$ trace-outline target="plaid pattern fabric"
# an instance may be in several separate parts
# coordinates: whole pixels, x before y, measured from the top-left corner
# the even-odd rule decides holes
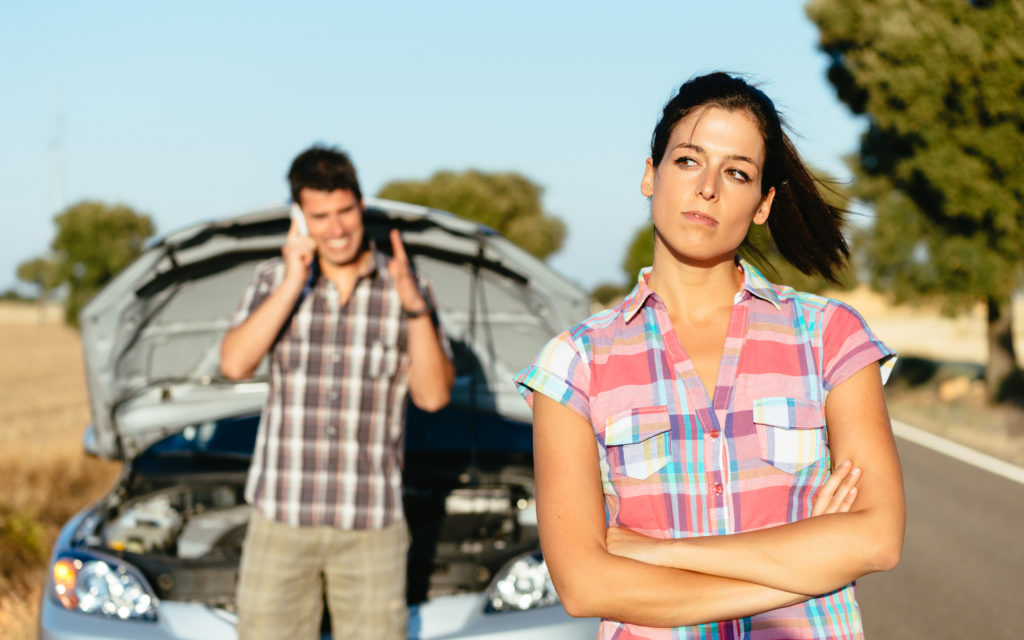
[[[359,279],[347,304],[339,307],[337,288],[326,278],[315,278],[271,350],[268,398],[261,419],[246,488],[246,499],[267,518],[295,526],[327,525],[347,529],[380,529],[402,519],[401,476],[408,377],[407,324],[383,254],[374,250],[373,271]],[[232,319],[232,327],[242,323],[284,279],[284,260],[276,258],[260,264]],[[417,275],[425,299],[434,306],[428,281]],[[450,346],[441,331],[442,346],[450,356]]]
[[[872,362],[881,361],[884,382],[894,362],[894,353],[875,338],[858,314],[843,303],[771,284],[754,267],[741,260],[745,283],[735,298],[717,382],[711,399],[674,332],[663,302],[647,287],[648,268],[641,272],[637,286],[618,307],[599,313],[553,339],[516,378],[518,388],[531,405],[534,391],[549,396],[584,417],[595,429],[608,522],[659,538],[723,535],[775,526],[809,517],[816,491],[828,477],[831,463],[823,407],[829,390]],[[862,638],[859,610],[852,585],[805,603],[738,620],[676,629],[653,629],[603,620],[599,638],[744,638],[765,640],[779,638]]]

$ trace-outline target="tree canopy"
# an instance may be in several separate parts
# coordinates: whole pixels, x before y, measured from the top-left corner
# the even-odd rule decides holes
[[[84,201],[68,207],[56,216],[57,233],[51,245],[53,258],[34,258],[19,265],[18,278],[37,284],[44,290],[63,284],[68,284],[68,296],[65,309],[66,321],[76,326],[79,311],[86,301],[120,270],[141,253],[146,239],[155,232],[150,218],[123,205],[109,205],[94,201]]]
[[[863,248],[873,287],[890,292],[898,302],[939,297],[951,312],[986,300],[990,309],[988,387],[994,396],[1017,366],[1010,332],[1012,325],[1010,298],[1024,280],[1024,117],[1024,29],[1024,0],[876,0],[850,3],[843,0],[810,0],[806,12],[820,29],[820,47],[832,61],[827,74],[839,97],[854,113],[865,116],[868,127],[852,165],[856,178],[851,194],[873,206],[877,218]]]
[[[566,227],[561,220],[543,211],[541,203],[542,188],[528,178],[515,172],[489,173],[471,169],[463,172],[439,171],[426,180],[400,180],[386,183],[377,194],[381,197],[446,210],[462,217],[480,222],[494,229],[511,241],[540,259],[545,259],[560,249],[566,234]]]
[[[36,287],[39,300],[44,300],[49,296],[50,292],[60,284],[57,271],[57,264],[52,258],[38,257],[23,262],[18,265],[16,275],[18,279]]]

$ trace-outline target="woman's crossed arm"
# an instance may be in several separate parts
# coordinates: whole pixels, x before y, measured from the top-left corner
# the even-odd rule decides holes
[[[572,616],[601,617],[653,627],[671,627],[738,618],[801,602],[809,596],[761,585],[752,581],[651,564],[616,555],[607,547],[604,506],[595,436],[590,425],[578,415],[541,394],[534,395],[534,452],[541,542],[545,558],[563,605]],[[844,467],[821,492],[814,511],[828,513],[848,510],[857,492],[851,490],[858,478]]]
[[[858,480],[856,502],[850,509],[777,527],[731,535],[668,540],[655,540],[623,529],[609,528],[607,542],[611,552],[657,565],[673,567],[744,580],[792,592],[813,595],[832,591],[867,573],[894,568],[901,554],[905,523],[904,500],[900,466],[885,405],[878,364],[864,368],[833,389],[827,398],[825,412],[833,460],[852,460],[864,476]]]

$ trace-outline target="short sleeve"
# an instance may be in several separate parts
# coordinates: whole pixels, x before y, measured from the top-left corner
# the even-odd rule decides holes
[[[532,408],[534,392],[540,393],[571,409],[589,422],[590,418],[590,401],[589,394],[590,380],[589,359],[584,357],[572,333],[567,331],[548,342],[531,364],[524,368],[514,379],[518,390]]]
[[[271,260],[258,265],[231,318],[229,327],[234,328],[241,324],[258,308],[274,289],[279,279],[279,269],[275,268],[278,262],[283,269],[283,262],[279,260]]]
[[[824,385],[826,390],[830,390],[853,375],[862,368],[879,361],[883,385],[888,379],[896,360],[896,353],[877,338],[870,329],[859,313],[847,305],[837,301],[830,301],[825,310],[822,347],[823,354]]]

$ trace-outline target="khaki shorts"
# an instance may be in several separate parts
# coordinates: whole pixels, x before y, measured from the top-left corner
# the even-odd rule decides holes
[[[239,618],[237,630],[240,640],[282,639],[301,640],[319,637],[325,594],[331,616],[333,640],[376,638],[402,640],[406,638],[407,611],[405,591],[407,550],[409,545],[408,528],[404,520],[380,530],[344,530],[331,527],[295,527],[267,519],[253,509],[243,548],[237,596]]]

